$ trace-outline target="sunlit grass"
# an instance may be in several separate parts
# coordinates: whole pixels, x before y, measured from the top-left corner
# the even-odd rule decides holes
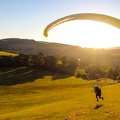
[[[120,84],[117,84],[110,80],[106,81],[105,82],[104,78],[100,84],[98,83],[102,89],[105,100],[104,101],[100,100],[99,102],[96,102],[94,92],[92,92],[93,86],[97,83],[94,81],[89,81],[83,80],[79,78],[75,78],[74,76],[68,77],[64,77],[60,74],[56,74],[60,77],[59,78],[53,79],[53,77],[57,75],[55,74],[57,73],[53,73],[46,71],[40,71],[39,69],[32,73],[32,76],[30,71],[34,69],[28,68],[22,68],[20,69],[12,70],[7,73],[7,71],[0,75],[0,81],[7,79],[11,80],[13,82],[13,78],[9,79],[9,77],[5,77],[6,74],[7,76],[11,74],[15,77],[16,77],[16,73],[20,72],[21,76],[16,78],[18,81],[22,80],[23,76],[26,75],[26,82],[22,82],[22,83],[19,82],[14,84],[8,85],[4,83],[5,84],[0,86],[0,119],[3,120],[8,120],[6,119],[15,120],[49,120],[69,120],[67,119],[76,120],[94,120],[98,119],[99,120],[103,119],[104,120],[108,120],[119,119],[120,117],[119,112],[120,114],[120,105],[119,107],[120,99]],[[31,77],[35,78],[31,81]],[[33,76],[35,75],[36,77]]]
[[[0,56],[4,55],[5,56],[11,56],[9,55],[13,56],[17,56],[18,54],[8,52],[0,51]]]

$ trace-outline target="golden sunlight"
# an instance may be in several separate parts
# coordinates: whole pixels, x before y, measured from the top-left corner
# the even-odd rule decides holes
[[[54,42],[68,44],[82,46],[80,47],[104,48],[118,46],[120,46],[120,41],[119,43],[120,37],[120,29],[117,28],[105,23],[93,21],[87,20],[81,20],[79,21],[78,20],[74,21],[66,22],[57,26],[53,29],[50,31],[50,35],[49,36],[51,40],[51,42]]]

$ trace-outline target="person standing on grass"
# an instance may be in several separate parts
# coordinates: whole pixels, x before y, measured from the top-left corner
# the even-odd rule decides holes
[[[94,89],[96,96],[97,101],[99,101],[98,98],[102,99],[103,101],[104,99],[105,98],[101,97],[101,90],[96,84],[94,88]]]

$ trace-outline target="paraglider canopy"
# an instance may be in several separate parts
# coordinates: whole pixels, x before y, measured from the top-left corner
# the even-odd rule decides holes
[[[102,14],[88,13],[82,13],[80,14],[75,14],[63,17],[63,18],[58,19],[54,21],[48,25],[47,26],[44,30],[44,36],[47,37],[48,36],[48,32],[54,27],[62,23],[74,20],[90,20],[102,22],[107,23],[120,29],[120,19],[118,19],[114,17]]]

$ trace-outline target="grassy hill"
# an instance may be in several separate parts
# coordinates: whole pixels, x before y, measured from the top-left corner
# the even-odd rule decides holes
[[[5,56],[15,56],[19,54],[17,54],[8,52],[2,51],[0,51],[0,56],[4,55]]]
[[[35,54],[37,54],[41,52],[42,52],[47,55],[50,54],[55,55],[57,55],[62,54],[60,55],[66,54],[66,52],[70,50],[70,49],[75,47],[75,46],[64,44],[54,43],[46,42],[31,40],[27,39],[11,38],[7,38],[9,39],[4,39],[0,40],[0,48],[4,50],[11,51],[19,53]]]
[[[64,44],[56,43],[45,42],[41,41],[37,41],[29,39],[10,38],[6,38],[8,39],[1,39],[0,42],[0,49],[7,51],[11,51],[16,53],[33,54],[37,54],[41,52],[45,55],[52,55],[63,56],[65,55],[74,57],[81,58],[81,59],[86,57],[87,59],[89,56],[93,56],[99,54],[97,55],[102,55],[103,57],[103,53],[105,55],[111,54],[109,55],[114,54],[120,54],[120,47],[117,47],[113,49],[112,48],[106,49],[98,49],[88,48],[84,48],[77,46]]]
[[[3,120],[70,120],[102,120],[100,119],[107,120],[116,120],[120,118],[120,104],[119,106],[120,100],[120,84],[116,83],[111,80],[104,80],[104,78],[101,82],[97,83],[93,80],[89,81],[83,80],[79,78],[75,78],[74,76],[69,76],[52,72],[46,71],[42,71],[38,69],[29,68],[23,67],[19,68],[9,68],[0,70],[0,112],[0,119]],[[106,98],[102,101],[101,99],[99,102],[96,101],[94,92],[90,91],[94,88],[91,88],[96,84],[98,84],[102,89],[104,98]]]

